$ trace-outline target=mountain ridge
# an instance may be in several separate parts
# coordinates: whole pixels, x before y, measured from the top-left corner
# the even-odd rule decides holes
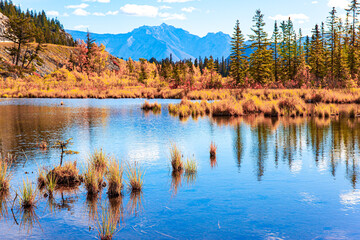
[[[173,60],[194,59],[199,57],[203,57],[226,58],[230,55],[230,47],[231,36],[222,32],[212,33],[208,33],[206,36],[202,37],[192,34],[182,28],[178,28],[164,23],[158,26],[146,26],[146,25],[136,28],[129,33],[111,34],[108,33],[104,34],[91,33],[91,36],[95,39],[97,43],[101,43],[105,45],[108,52],[113,55],[122,58],[127,59],[130,57],[135,60],[141,58],[150,59],[154,57],[159,60],[167,58],[172,55]],[[73,30],[66,30],[76,40],[86,40],[86,32]]]

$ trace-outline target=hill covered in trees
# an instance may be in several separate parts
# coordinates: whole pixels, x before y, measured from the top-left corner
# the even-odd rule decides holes
[[[0,0],[0,13],[1,13],[9,18],[28,18],[35,36],[36,42],[46,43],[57,44],[61,45],[74,46],[74,42],[72,36],[66,33],[61,23],[56,19],[52,19],[47,17],[45,11],[38,12],[31,10],[22,11],[20,7],[13,4],[11,0]]]

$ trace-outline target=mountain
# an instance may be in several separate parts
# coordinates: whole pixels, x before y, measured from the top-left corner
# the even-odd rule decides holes
[[[6,26],[5,27],[6,22],[8,19],[8,17],[7,17],[0,12],[0,36],[4,34]],[[0,37],[0,42],[4,42],[8,40],[7,39]]]
[[[97,43],[101,43],[105,45],[108,52],[115,56],[126,59],[130,57],[135,60],[141,58],[150,59],[153,57],[159,60],[169,58],[171,53],[174,61],[193,58],[214,56],[212,57],[216,58],[228,57],[230,54],[230,45],[231,37],[228,35],[221,32],[215,33],[210,33],[203,37],[196,36],[180,28],[176,28],[167,24],[163,24],[159,26],[143,26],[135,29],[129,33],[121,34],[100,34],[92,33],[91,36],[95,39]],[[86,40],[86,32],[67,30],[76,41],[77,39]]]

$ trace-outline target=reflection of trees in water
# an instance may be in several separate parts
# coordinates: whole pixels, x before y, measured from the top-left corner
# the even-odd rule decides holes
[[[252,156],[255,162],[256,170],[256,175],[259,181],[265,173],[265,163],[271,152],[273,155],[275,168],[281,161],[289,166],[290,171],[299,171],[299,163],[302,160],[304,151],[311,151],[314,158],[315,165],[322,170],[325,168],[329,169],[330,174],[335,177],[337,167],[341,162],[346,168],[345,174],[355,189],[359,173],[357,157],[358,159],[360,153],[360,119],[341,119],[337,118],[327,119],[286,118],[276,119],[266,118],[259,116],[250,116],[241,118],[213,118],[211,121],[221,126],[233,126],[235,135],[233,145],[237,166],[240,170],[243,159],[244,150],[250,147]],[[249,143],[244,141],[247,133],[246,128],[250,129],[252,141]],[[297,164],[293,164],[296,159]]]
[[[25,150],[28,156],[30,161],[35,153],[28,150],[36,148],[36,144],[42,141],[49,143],[51,143],[58,139],[62,139],[64,134],[75,125],[77,128],[88,129],[90,136],[91,134],[91,127],[97,124],[105,124],[109,115],[109,110],[100,108],[72,108],[56,106],[41,106],[9,105],[4,105],[0,107],[0,152],[6,152],[13,153],[19,156],[23,156],[23,150]],[[44,154],[51,154],[45,151]],[[24,159],[19,158],[20,161]]]

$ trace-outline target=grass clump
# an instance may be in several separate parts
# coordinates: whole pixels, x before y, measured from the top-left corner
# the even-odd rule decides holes
[[[171,163],[173,171],[181,171],[183,168],[183,164],[181,151],[179,149],[176,144],[172,144],[170,150],[171,159]]]
[[[12,155],[8,154],[8,155],[4,157],[0,155],[0,194],[6,194],[9,190],[10,186],[10,182],[11,176],[10,169],[11,165],[14,160],[14,158]]]
[[[66,163],[62,166],[55,167],[54,169],[49,172],[46,176],[47,180],[45,180],[45,184],[49,177],[51,176],[55,178],[58,186],[67,187],[74,187],[80,185],[82,181],[82,177],[79,175],[79,171],[77,167],[76,161],[74,162],[70,162]],[[38,183],[42,183],[44,180],[43,172],[38,179]]]
[[[23,209],[27,209],[31,208],[35,206],[36,202],[37,191],[36,190],[28,179],[26,180],[27,181],[23,180],[23,184],[21,188],[20,189],[20,196],[19,194],[20,200],[20,204]]]
[[[106,170],[108,165],[109,159],[109,158],[102,149],[98,150],[95,150],[93,154],[90,156],[89,161],[90,164],[92,168],[98,172],[105,173]]]
[[[241,116],[244,114],[243,107],[240,102],[235,101],[237,100],[231,99],[225,99],[227,100],[217,101],[211,104],[212,106],[212,116]]]
[[[112,240],[117,231],[117,221],[116,217],[113,216],[110,211],[108,211],[104,208],[103,207],[101,215],[97,217],[97,223],[96,228],[98,232],[99,239],[104,240]]]
[[[158,102],[150,103],[147,101],[145,101],[141,108],[142,110],[146,111],[150,111],[150,110],[154,112],[161,112],[161,104],[157,103]]]
[[[137,162],[132,163],[134,164],[129,163],[127,167],[127,175],[129,180],[128,184],[128,188],[133,192],[138,192],[142,190],[143,185],[143,181],[144,173]]]
[[[197,164],[196,160],[192,158],[190,159],[188,158],[185,164],[185,174],[188,175],[196,174],[197,172]]]
[[[47,177],[46,188],[50,196],[52,196],[57,186],[57,181],[56,177],[52,174],[49,174]]]
[[[210,157],[212,158],[216,157],[217,147],[214,142],[211,142],[210,149]]]
[[[109,165],[108,172],[106,176],[108,184],[108,196],[111,197],[111,198],[120,196],[123,188],[123,173],[124,171],[122,165],[118,164],[120,163],[115,160],[112,160]]]
[[[103,179],[103,175],[94,169],[94,168],[90,163],[84,175],[84,181],[85,187],[87,191],[89,196],[96,195],[100,190],[102,186]]]

